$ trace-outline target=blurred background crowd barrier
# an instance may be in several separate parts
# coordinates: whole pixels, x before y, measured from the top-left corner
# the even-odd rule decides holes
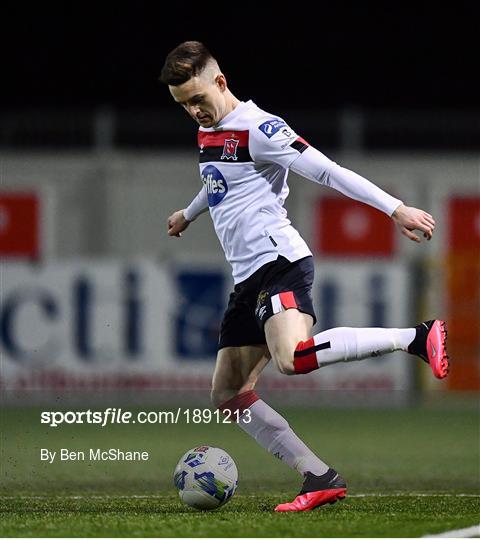
[[[0,350],[2,399],[7,402],[56,400],[61,396],[102,396],[111,391],[130,399],[172,399],[207,395],[214,363],[219,326],[233,282],[208,215],[201,215],[179,239],[166,236],[166,219],[173,211],[185,207],[202,186],[198,172],[195,126],[178,111],[119,113],[106,109],[94,113],[46,111],[3,114],[0,124]],[[316,279],[313,293],[318,319],[315,331],[336,326],[412,326],[430,317],[448,320],[452,369],[447,381],[434,381],[429,370],[403,353],[347,364],[338,364],[307,376],[285,377],[269,365],[259,386],[286,400],[340,405],[344,402],[405,404],[429,396],[467,395],[480,388],[480,116],[466,113],[402,113],[347,110],[339,114],[317,111],[279,111],[297,132],[339,164],[361,174],[408,204],[430,211],[438,222],[433,241],[415,244],[400,236],[386,215],[292,174],[289,178],[290,194],[286,204],[291,221],[310,245],[316,260]]]

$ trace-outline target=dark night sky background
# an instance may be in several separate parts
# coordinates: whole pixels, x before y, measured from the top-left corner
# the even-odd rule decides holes
[[[261,106],[272,109],[278,105],[294,108],[338,108],[349,105],[377,108],[415,109],[420,108],[479,109],[478,62],[480,9],[477,2],[421,3],[411,7],[402,2],[324,2],[256,3],[244,3],[225,0],[221,3],[197,2],[128,2],[112,4],[109,10],[106,3],[64,3],[60,7],[41,2],[34,8],[21,2],[3,3],[1,9],[2,75],[0,89],[2,110],[34,106],[85,107],[109,104],[117,108],[158,107],[172,106],[170,95],[157,81],[166,54],[179,43],[190,38],[203,41],[219,61],[234,93],[241,99],[253,99]],[[159,10],[159,6],[169,6],[170,13]]]

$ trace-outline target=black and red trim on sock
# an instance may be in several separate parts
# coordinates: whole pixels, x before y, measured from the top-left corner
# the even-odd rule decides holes
[[[299,342],[294,352],[294,368],[296,374],[305,374],[319,368],[316,354],[318,351],[331,348],[331,344],[330,341],[318,344],[315,344],[313,337],[305,341]]]
[[[221,404],[218,408],[221,411],[230,419],[234,421],[242,416],[245,412],[248,409],[258,400],[260,399],[253,389],[239,394]]]

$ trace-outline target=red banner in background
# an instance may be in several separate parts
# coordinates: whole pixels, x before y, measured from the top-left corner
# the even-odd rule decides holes
[[[383,213],[371,207],[353,200],[335,197],[323,197],[317,200],[315,208],[315,225],[316,248],[319,253],[330,256],[355,257],[371,256],[380,257],[389,257],[393,255],[395,250],[395,234],[393,222]]]
[[[449,220],[447,266],[447,301],[449,333],[448,338],[449,353],[452,359],[452,366],[450,374],[447,380],[449,388],[456,390],[480,390],[480,197],[452,197],[449,202],[448,210]]]
[[[25,258],[36,259],[40,254],[40,204],[38,195],[30,192],[0,192],[0,258]]]
[[[455,197],[450,199],[449,208],[449,251],[456,252],[467,250],[471,250],[476,251],[480,256],[480,197]]]

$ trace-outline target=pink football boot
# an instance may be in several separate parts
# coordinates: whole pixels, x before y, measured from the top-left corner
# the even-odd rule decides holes
[[[310,471],[305,474],[305,480],[301,491],[292,502],[280,504],[274,509],[278,512],[289,512],[308,511],[328,503],[332,504],[339,500],[344,499],[346,495],[346,484],[342,477],[336,473],[333,469],[329,469],[324,475],[320,476],[313,475]]]
[[[446,377],[449,371],[450,366],[446,348],[447,332],[447,327],[446,322],[439,320],[431,320],[422,323],[415,327],[416,331],[416,337],[407,349],[409,353],[417,355],[430,365],[435,377],[442,379]]]

